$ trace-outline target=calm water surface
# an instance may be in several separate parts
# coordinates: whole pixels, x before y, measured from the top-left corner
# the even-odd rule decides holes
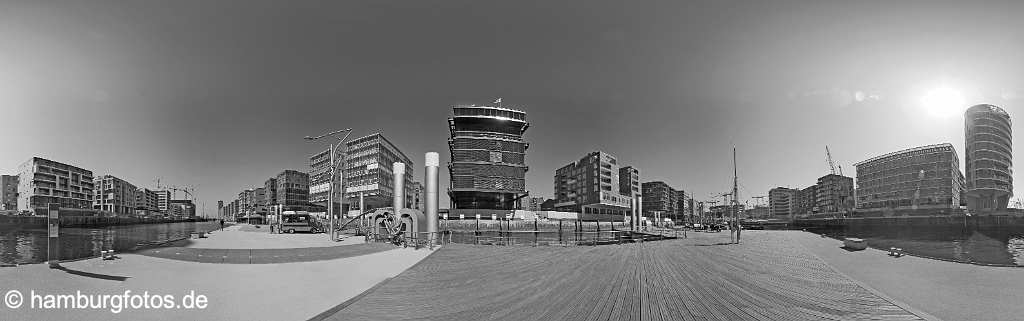
[[[869,246],[882,249],[896,247],[913,254],[967,263],[973,262],[978,263],[1024,266],[1024,227],[992,228],[928,227],[893,227],[891,228],[854,229],[841,230],[837,229],[817,229],[812,231],[820,234],[825,233],[832,237],[854,237],[866,239]]]
[[[220,228],[219,222],[194,222],[155,224],[145,224],[99,228],[64,228],[60,229],[61,259],[74,259],[99,256],[101,250],[107,250],[112,249],[119,252],[129,250],[137,246],[139,242],[159,241],[184,237],[188,237],[193,231],[208,231]],[[20,264],[45,262],[47,257],[47,229],[38,228],[28,229],[13,227],[0,227],[0,263],[11,264],[15,263]]]

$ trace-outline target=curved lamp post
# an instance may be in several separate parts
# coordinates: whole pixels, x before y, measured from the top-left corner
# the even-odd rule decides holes
[[[328,204],[329,226],[329,238],[333,241],[337,240],[335,228],[336,224],[336,219],[334,211],[334,197],[336,192],[334,189],[335,175],[337,174],[338,164],[344,161],[344,156],[336,160],[336,152],[345,142],[351,133],[352,129],[348,128],[331,132],[318,136],[307,136],[303,139],[311,141],[334,136],[343,132],[346,134],[335,143],[329,143],[330,148],[330,168]],[[344,175],[340,176],[340,183],[342,190],[344,194]]]

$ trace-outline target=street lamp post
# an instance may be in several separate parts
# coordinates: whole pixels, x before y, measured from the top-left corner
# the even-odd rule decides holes
[[[350,135],[352,130],[351,128],[347,129],[338,130],[315,137],[309,136],[303,138],[307,140],[315,140],[336,135],[345,131],[345,136],[338,140],[337,144],[333,143],[329,143],[330,163],[329,190],[328,200],[329,229],[328,236],[332,241],[336,241],[335,221],[334,204],[333,200],[336,192],[334,188],[335,176],[337,173],[338,162],[342,161],[345,159],[336,160],[336,152]],[[342,176],[340,181],[343,188],[344,177]]]

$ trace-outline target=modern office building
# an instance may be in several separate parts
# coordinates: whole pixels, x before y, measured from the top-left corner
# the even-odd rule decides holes
[[[1012,164],[1012,128],[1009,115],[1000,107],[984,104],[970,107],[965,113],[965,134],[966,138],[965,159],[965,196],[968,209],[973,212],[1000,210],[1006,209],[1010,199],[1013,195]]]
[[[769,199],[769,210],[771,216],[784,217],[788,217],[796,213],[799,201],[799,194],[801,190],[783,187],[777,187],[770,190],[768,195]]]
[[[732,219],[734,214],[738,217],[744,213],[746,209],[744,204],[738,204],[736,205],[718,205],[710,207],[710,213],[711,217],[724,219],[725,218]]]
[[[62,163],[37,157],[33,157],[19,166],[18,191],[17,205],[19,210],[27,210],[31,211],[37,208],[44,208],[53,203],[59,204],[61,208],[93,209],[94,185],[94,179],[92,171]]]
[[[745,210],[743,217],[748,218],[769,218],[769,207],[761,205],[757,205],[752,208],[749,208]]]
[[[448,192],[451,200],[451,213],[456,214],[465,209],[505,210],[510,211],[520,208],[520,199],[526,195],[525,186],[525,174],[528,169],[525,163],[525,157],[528,144],[523,140],[523,135],[529,126],[524,112],[507,108],[471,105],[473,106],[454,106],[454,116],[449,118],[451,162],[449,166],[451,184]]]
[[[304,172],[293,170],[284,170],[276,176],[276,205],[282,205],[284,211],[293,210],[303,211],[309,209],[309,175]],[[265,191],[262,191],[259,199],[265,198]],[[257,191],[253,190],[254,198]]]
[[[343,173],[345,189],[343,209],[356,208],[360,205],[360,194],[367,209],[387,207],[393,206],[394,190],[394,182],[393,163],[400,162],[405,164],[404,184],[405,207],[412,207],[416,197],[414,180],[415,164],[394,144],[380,133],[375,133],[351,140],[346,143],[348,149]],[[324,189],[327,185],[321,185]]]
[[[278,205],[277,200],[277,177],[272,177],[267,179],[264,183],[263,191],[264,195],[263,202],[262,202],[265,206],[270,207],[276,205]]]
[[[959,208],[964,178],[959,169],[959,164],[955,149],[951,144],[946,143],[912,148],[875,157],[853,165],[857,168],[856,208],[865,210],[898,209],[940,209]]]
[[[424,210],[424,186],[419,182],[413,181],[410,189],[412,194],[410,195],[411,201],[409,205],[406,206],[409,208],[419,210]]]
[[[196,214],[196,207],[194,203],[190,200],[171,200],[169,204],[171,208],[171,216],[177,218],[195,218]]]
[[[685,220],[692,215],[693,207],[693,203],[692,196],[683,190],[676,190],[676,197],[677,203],[675,216],[671,218],[674,220]]]
[[[607,153],[596,151],[585,156],[581,159],[556,170],[554,181],[555,185],[554,189],[556,202],[555,207],[557,211],[577,212],[582,216],[588,214],[603,214],[614,215],[606,218],[611,219],[621,218],[630,213],[631,203],[631,197],[619,193],[619,166],[615,157]]]
[[[655,181],[651,182],[644,182],[642,185],[642,204],[643,216],[652,217],[661,216],[659,217],[673,218],[676,216],[678,207],[678,194],[676,190],[672,188],[667,184],[661,181]]]
[[[254,212],[256,207],[257,201],[255,197],[255,189],[247,189],[240,192],[237,199],[238,205],[239,216],[245,216]]]
[[[309,174],[310,180],[310,202],[321,205],[326,207],[328,197],[330,188],[330,148],[311,156],[309,160],[310,168]],[[339,183],[336,179],[336,189]]]
[[[119,216],[135,215],[137,192],[138,188],[134,185],[124,180],[112,175],[102,175],[94,178],[94,194],[93,209],[106,212],[113,213]]]
[[[796,215],[801,215],[812,214],[816,212],[817,192],[816,184],[802,189],[797,193],[796,203],[793,214]]]
[[[814,213],[831,213],[852,211],[855,207],[855,201],[854,178],[835,174],[829,174],[819,178],[815,186],[815,200]]]
[[[146,188],[138,188],[135,194],[136,212],[142,211],[142,213],[147,214],[159,211],[159,197],[156,191],[151,190]]]
[[[18,175],[0,175],[0,210],[11,210],[9,211],[17,210]]]
[[[535,197],[531,196],[526,198],[526,203],[523,207],[524,210],[535,211],[542,211],[543,209],[542,204],[548,199],[544,197]]]
[[[639,170],[631,166],[626,166],[619,169],[619,193],[630,197],[642,194],[641,187]]]
[[[158,190],[153,192],[155,192],[157,196],[157,202],[158,210],[162,212],[167,212],[170,208],[170,202],[172,198],[171,192],[167,190]]]

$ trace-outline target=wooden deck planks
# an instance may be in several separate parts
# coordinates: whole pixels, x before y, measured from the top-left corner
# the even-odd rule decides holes
[[[748,238],[743,245],[704,245],[690,239],[589,247],[524,247],[448,245],[426,259],[327,319],[336,320],[800,320],[921,320],[916,316],[877,296],[832,270],[824,263],[794,246]]]

